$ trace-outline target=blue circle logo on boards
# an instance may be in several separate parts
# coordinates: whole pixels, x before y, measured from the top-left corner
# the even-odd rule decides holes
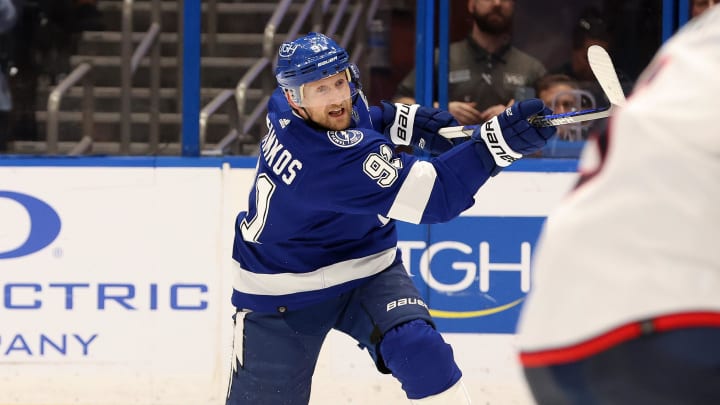
[[[0,190],[0,198],[6,198],[14,201],[20,204],[27,212],[30,218],[30,232],[26,240],[18,247],[8,251],[0,251],[0,259],[16,258],[32,254],[46,247],[54,241],[59,234],[61,227],[61,221],[57,212],[49,205],[45,202],[35,197],[22,193]]]

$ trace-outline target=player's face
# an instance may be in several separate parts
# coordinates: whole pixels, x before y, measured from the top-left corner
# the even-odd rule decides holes
[[[587,55],[587,49],[592,46],[595,45],[599,46],[605,49],[609,49],[609,44],[607,41],[596,39],[586,39],[582,48],[580,48],[573,50],[572,61],[572,67],[575,75],[578,79],[588,81],[595,81],[595,77],[590,67]]]
[[[478,28],[482,31],[490,34],[497,35],[509,33],[512,27],[512,20],[514,12],[514,0],[469,0],[468,5],[469,12],[473,17]]]
[[[581,110],[581,102],[580,98],[576,93],[573,87],[564,83],[557,83],[540,92],[538,96],[555,114],[564,113]],[[557,130],[558,138],[564,140],[579,140],[581,136],[582,126],[578,124],[567,125],[559,126]]]
[[[332,76],[313,82],[305,84],[302,89],[301,106],[312,121],[321,126],[333,130],[342,130],[347,129],[350,125],[352,107],[351,90],[345,71]]]
[[[566,84],[556,84],[540,92],[539,95],[543,102],[553,110],[553,113],[564,113],[578,110],[580,106],[578,105],[576,96],[573,92],[574,89],[570,86]]]

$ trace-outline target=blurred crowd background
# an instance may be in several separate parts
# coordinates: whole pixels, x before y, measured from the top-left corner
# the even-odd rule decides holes
[[[337,0],[275,1],[202,0],[201,15],[184,16],[182,1],[58,0],[4,0],[13,4],[17,14],[0,36],[1,91],[7,102],[0,102],[0,154],[181,154],[182,120],[199,120],[202,149],[211,154],[254,155],[258,149],[254,146],[263,134],[262,110],[268,90],[272,85],[272,61],[261,63],[287,33],[319,30],[340,39],[357,60],[365,92],[372,103],[398,98],[398,86],[415,67],[416,1],[404,0],[360,2]],[[513,6],[508,44],[541,63],[544,75],[557,75],[542,82],[535,78],[514,92],[512,99],[546,94],[548,104],[555,103],[556,112],[602,105],[607,102],[593,85],[593,77],[578,64],[588,45],[599,44],[609,50],[627,92],[662,42],[663,0],[450,0],[450,42],[464,41],[472,31],[476,19],[468,10],[474,1],[497,8]],[[206,113],[197,117],[182,117],[183,26],[192,19],[200,19],[201,47],[200,109]],[[564,141],[582,141],[592,129],[587,126],[568,131]],[[268,26],[281,9],[286,13],[278,23],[268,46]]]

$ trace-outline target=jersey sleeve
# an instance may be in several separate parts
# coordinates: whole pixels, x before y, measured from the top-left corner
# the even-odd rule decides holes
[[[377,106],[371,106],[369,110],[371,119],[373,124],[373,129],[380,133],[384,133],[384,130],[388,123],[383,122],[383,111],[381,107]]]
[[[349,131],[327,131],[329,141],[316,151],[299,187],[304,197],[318,208],[361,215],[374,214],[413,223],[434,223],[447,221],[455,217],[474,203],[474,195],[489,177],[489,170],[484,167],[472,142],[467,142],[429,161],[420,160],[413,155],[395,152],[393,145],[381,134],[371,129],[356,129]],[[342,139],[362,139],[351,146],[340,147],[332,141],[332,136],[341,136],[333,132],[353,132],[350,136],[342,134]]]

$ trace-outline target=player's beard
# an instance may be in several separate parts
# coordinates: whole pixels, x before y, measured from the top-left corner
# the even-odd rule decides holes
[[[315,108],[307,108],[306,112],[310,120],[317,125],[326,129],[340,131],[349,128],[351,122],[352,104],[352,98],[348,98],[340,102],[327,106]],[[340,115],[335,116],[339,111]]]
[[[503,15],[499,8],[494,8],[490,11],[483,15],[475,12],[474,17],[475,23],[480,31],[495,35],[509,34],[512,29],[512,16],[507,16]]]

